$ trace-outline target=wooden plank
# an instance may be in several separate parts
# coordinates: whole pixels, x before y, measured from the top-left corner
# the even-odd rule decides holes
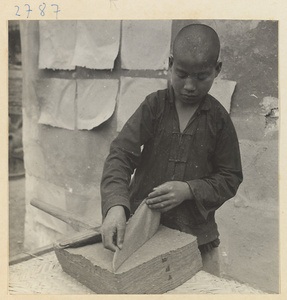
[[[49,245],[39,248],[33,251],[31,251],[23,252],[14,256],[9,260],[9,264],[10,266],[13,265],[29,260],[33,258],[38,257],[42,255],[50,252],[54,250],[54,245],[50,244]]]
[[[65,249],[56,248],[55,251],[58,259],[64,271],[95,292],[102,294],[159,294],[175,288],[189,279],[201,269],[202,265],[201,256],[199,252],[196,238],[191,235],[164,227],[160,226],[156,234],[141,247],[114,272],[112,267],[113,253],[103,247],[100,243],[73,249],[69,248]]]
[[[73,248],[85,245],[88,245],[101,242],[101,233],[94,230],[85,230],[85,231],[77,233],[68,237],[66,237],[57,242],[57,247],[64,248],[70,247]],[[12,257],[9,261],[9,265],[12,265],[20,263],[36,257],[40,257],[42,255],[50,252],[54,250],[55,246],[55,244],[49,244],[49,245],[42,247],[32,251],[28,251],[20,253]]]
[[[60,208],[50,204],[42,201],[38,199],[32,199],[30,203],[31,203],[31,205],[47,213],[68,224],[71,225],[72,228],[77,231],[81,231],[83,229],[94,229],[98,231],[100,230],[100,228],[99,224],[95,223],[91,223],[73,213],[65,211]]]
[[[93,230],[86,230],[88,231],[81,232],[60,241],[57,246],[61,248],[74,248],[78,247],[92,244],[101,242],[102,240],[101,233],[97,231]]]

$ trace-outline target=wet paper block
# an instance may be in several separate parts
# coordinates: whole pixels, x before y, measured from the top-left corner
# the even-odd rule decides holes
[[[114,272],[112,266],[113,252],[104,248],[102,244],[99,243],[78,248],[55,249],[57,257],[64,271],[95,292],[101,294],[159,294],[164,293],[177,287],[191,278],[201,269],[202,265],[201,257],[195,236],[160,226],[156,234],[134,253]]]
[[[115,109],[117,92],[118,92],[118,80],[107,79],[109,80],[77,80],[77,90],[78,94],[77,101],[77,125],[78,129],[85,129],[89,130],[99,125],[104,122],[111,117]]]
[[[158,78],[141,78],[121,77],[120,95],[119,95],[117,115],[117,131],[120,131],[125,123],[149,94],[158,90],[163,89],[167,87],[167,80]]]
[[[54,69],[70,70],[75,69],[75,65],[72,63],[76,41],[76,29],[77,21],[39,21],[40,46],[39,55],[39,68],[43,69],[47,68]]]
[[[158,70],[167,69],[168,65],[168,59],[170,51],[171,37],[171,28],[172,22],[169,20],[133,20],[131,21],[123,21],[121,53],[122,69],[143,69]]]
[[[76,33],[77,37],[75,51],[73,61],[72,63],[75,65],[92,69],[113,69],[114,61],[118,54],[119,49],[120,33],[120,21],[116,20],[110,20],[108,21],[105,20],[101,21],[78,21]]]
[[[223,80],[219,80],[219,79],[214,81],[213,85],[209,92],[210,96],[211,95],[219,101],[230,114],[231,102],[232,96],[236,85],[236,81]]]
[[[58,79],[52,78],[50,79],[46,79],[38,80],[34,83],[37,96],[40,106],[40,117],[38,121],[39,124],[43,124],[50,125],[56,127],[73,130],[75,129],[75,104],[76,86],[76,82],[73,80]]]
[[[160,222],[160,217],[161,215],[159,211],[153,210],[149,208],[144,200],[137,209],[133,216],[129,220],[125,232],[125,239],[123,245],[121,249],[116,249],[113,260],[113,270],[116,271],[123,262],[127,259],[157,232]]]

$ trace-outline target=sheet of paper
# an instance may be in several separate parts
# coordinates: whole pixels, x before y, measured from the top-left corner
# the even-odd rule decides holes
[[[121,77],[121,82],[117,113],[117,131],[120,131],[125,123],[129,118],[135,111],[144,100],[147,95],[158,90],[163,89],[167,87],[167,80],[159,78],[139,78]]]
[[[213,84],[212,88],[210,89],[209,94],[210,94],[220,102],[228,112],[229,113],[230,113],[231,105],[231,99],[236,85],[235,81],[224,80],[216,79]]]
[[[137,209],[134,214],[130,219],[126,227],[125,236],[124,242],[121,250],[118,248],[115,253],[113,259],[113,269],[115,272],[124,261],[125,261],[135,252],[156,233],[159,227],[161,213],[158,211],[150,209],[147,205],[144,199]]]
[[[96,21],[77,21],[76,37],[77,35],[75,51],[73,59],[72,64],[75,65],[92,69],[113,69],[114,65],[114,61],[117,56],[119,51],[120,33],[120,29],[121,25],[120,20],[100,20]]]
[[[76,29],[77,21],[39,21],[40,46],[39,53],[39,68],[42,69],[48,68],[50,69],[54,69],[71,70],[75,68],[75,64],[72,64],[76,42]]]
[[[75,80],[69,80],[52,78],[50,79],[44,79],[38,80],[34,83],[37,96],[40,106],[40,117],[37,123],[49,125],[66,129],[75,130],[75,106],[76,84]]]
[[[121,60],[123,69],[141,69],[160,70],[168,68],[168,58],[170,53],[171,35],[171,28],[172,22],[169,20],[134,20],[130,21],[123,21],[122,30]]]
[[[117,93],[118,91],[118,79],[101,79],[97,80],[93,79],[87,79],[85,80],[77,80],[77,90],[78,94],[77,99],[77,125],[78,129],[91,129],[99,125],[111,117],[115,109]]]

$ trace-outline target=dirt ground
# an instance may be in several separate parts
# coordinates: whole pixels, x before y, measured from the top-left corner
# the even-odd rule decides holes
[[[23,247],[24,235],[25,210],[25,176],[17,179],[9,180],[9,253],[10,259],[15,255],[20,253],[24,251]]]

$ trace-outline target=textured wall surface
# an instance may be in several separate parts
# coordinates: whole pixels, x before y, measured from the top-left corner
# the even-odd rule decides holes
[[[77,214],[95,222],[101,223],[100,198],[99,188],[104,161],[108,153],[111,142],[117,134],[117,116],[116,111],[112,117],[92,130],[68,130],[38,123],[41,116],[41,101],[45,100],[45,94],[49,97],[49,88],[42,91],[38,80],[54,83],[51,79],[62,79],[66,81],[103,79],[108,80],[120,79],[122,76],[132,78],[166,78],[166,70],[123,70],[119,55],[115,61],[113,70],[95,70],[78,67],[74,70],[39,69],[40,30],[38,21],[21,22],[21,35],[24,77],[23,92],[23,137],[24,143],[26,178],[26,212],[25,247],[36,248],[53,242],[67,232],[73,231],[70,227],[31,206],[30,202],[34,197],[58,207]],[[71,99],[72,107],[76,97]],[[171,31],[171,22],[167,22],[170,26]],[[62,117],[65,112],[61,111]]]
[[[217,31],[221,41],[221,58],[223,65],[220,77],[224,79],[233,80],[237,82],[231,105],[231,117],[236,128],[240,144],[244,177],[244,181],[240,187],[236,196],[223,205],[217,212],[217,220],[221,237],[221,245],[222,275],[256,286],[267,292],[278,292],[279,286],[279,260],[278,187],[278,33],[277,22],[267,21],[237,21],[215,20],[202,20],[201,22],[212,27]],[[173,32],[173,37],[182,26],[197,22],[181,20],[174,21]]]
[[[268,292],[278,292],[279,279],[278,271],[278,105],[277,22],[267,21],[223,21],[202,20],[202,22],[213,27],[219,34],[222,46],[221,57],[223,66],[220,78],[237,82],[231,105],[231,116],[236,128],[240,142],[244,175],[244,181],[235,197],[222,206],[217,213],[217,217],[221,238],[222,275],[233,278]],[[21,23],[21,34],[24,76],[23,93],[24,120],[23,131],[26,174],[26,197],[27,209],[25,234],[26,246],[37,247],[52,242],[71,229],[62,223],[30,206],[29,202],[34,197],[99,222],[101,222],[99,184],[104,160],[108,152],[109,145],[116,134],[116,115],[98,127],[90,131],[68,130],[38,124],[40,110],[33,81],[40,78],[61,78],[66,79],[119,78],[120,76],[166,78],[166,71],[121,70],[119,57],[117,58],[113,72],[88,70],[84,68],[78,68],[74,71],[38,70],[39,36],[39,26],[37,21]],[[180,28],[194,21],[186,20],[175,20],[172,26],[172,40]]]

